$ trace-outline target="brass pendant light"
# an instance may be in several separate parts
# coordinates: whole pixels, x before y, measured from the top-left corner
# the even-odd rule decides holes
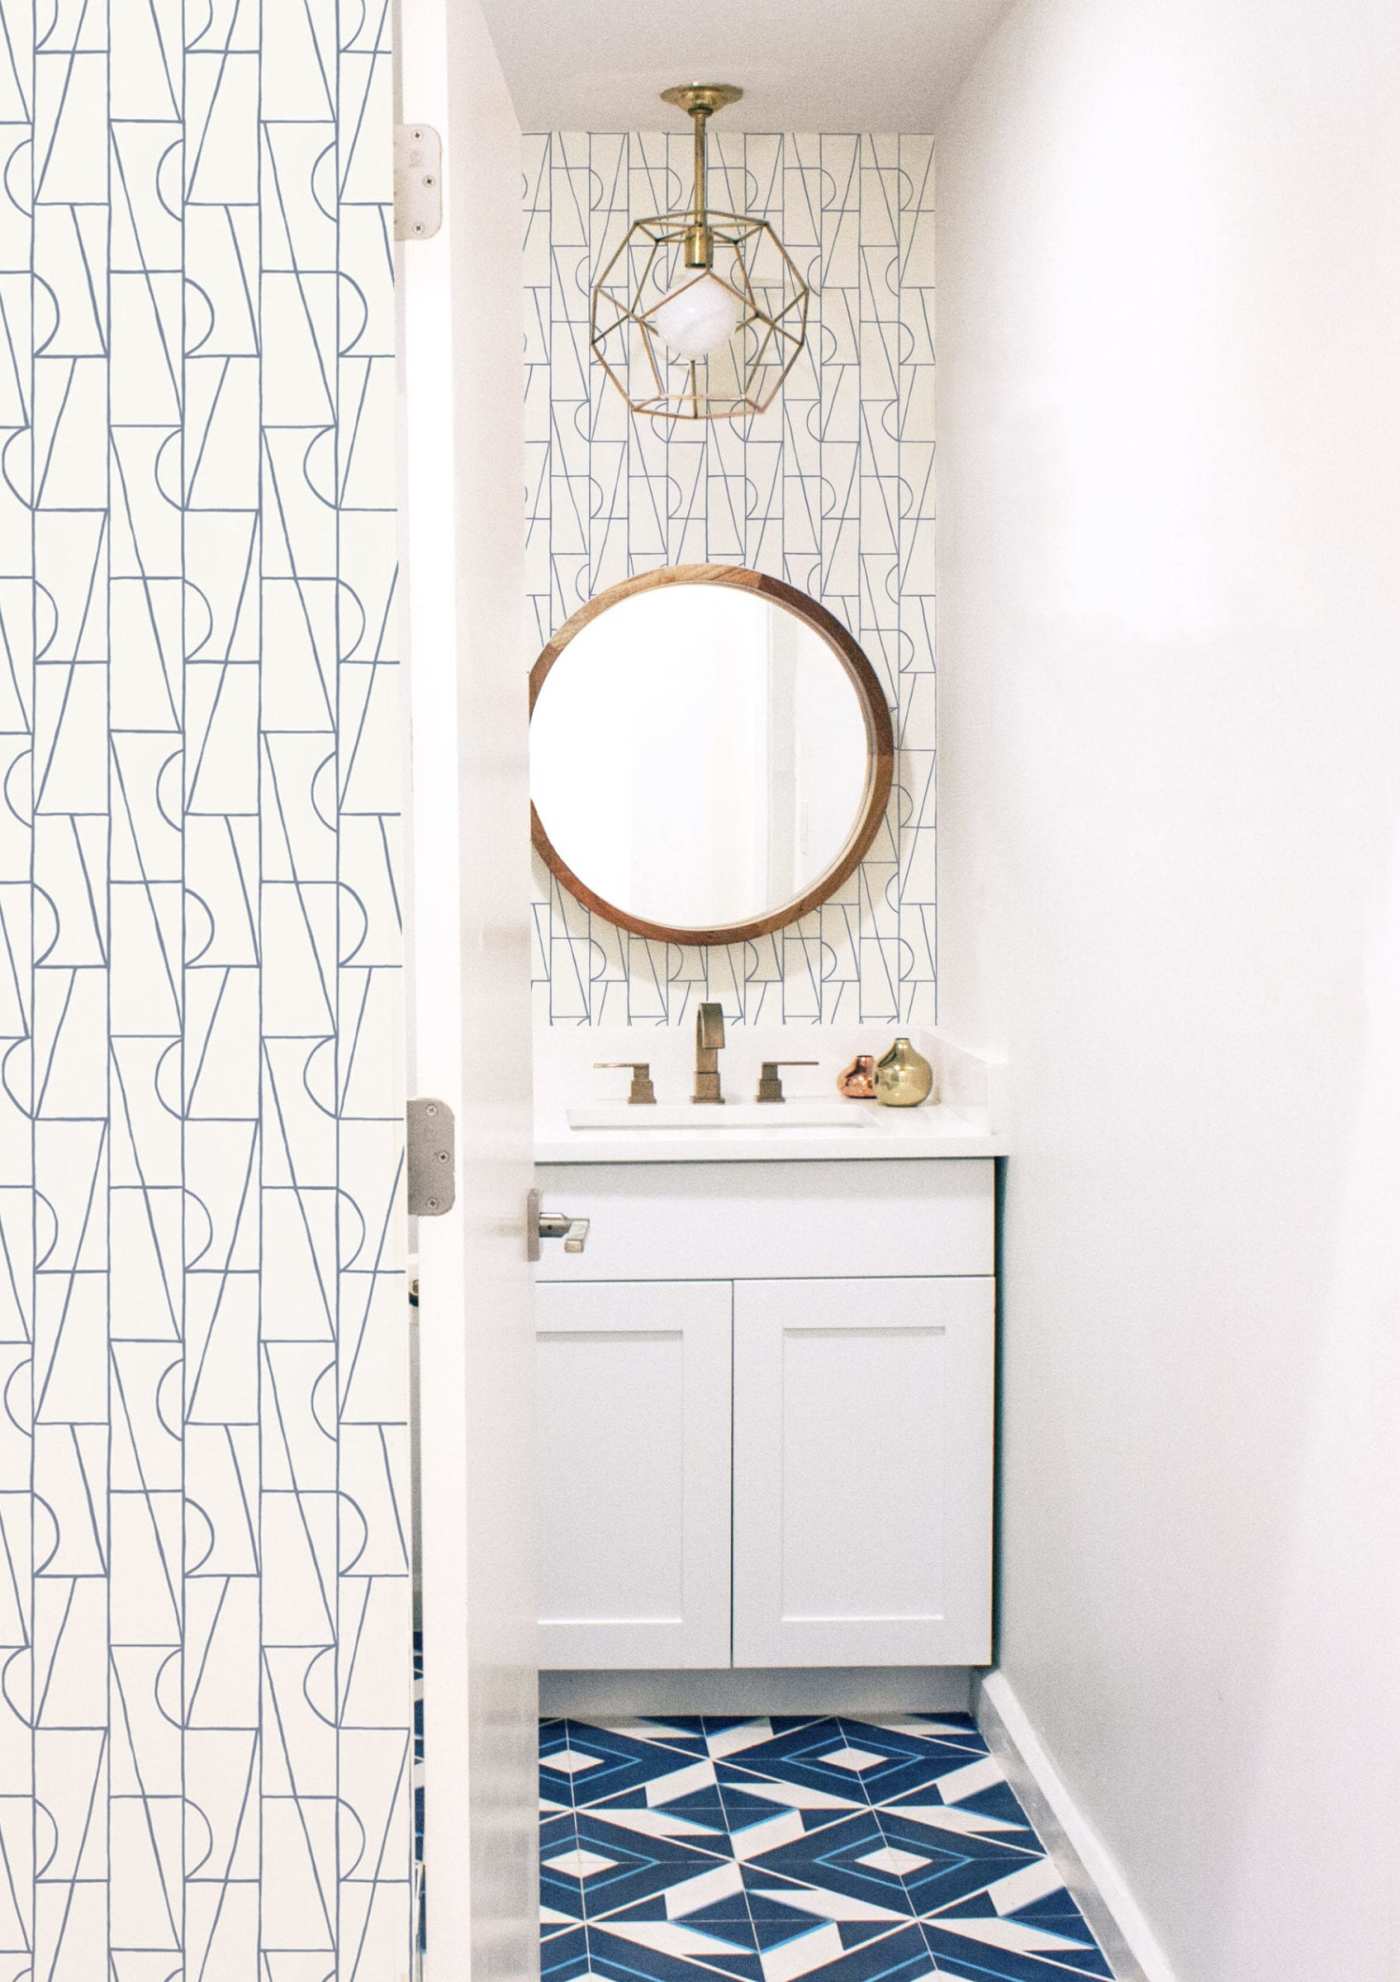
[[[709,117],[743,95],[736,86],[691,84],[663,90],[662,99],[691,115],[694,131],[694,181],[691,205],[685,212],[635,221],[592,290],[590,347],[609,378],[637,414],[683,419],[717,419],[760,413],[768,408],[805,343],[809,288],[768,220],[712,209],[707,202],[706,137]]]

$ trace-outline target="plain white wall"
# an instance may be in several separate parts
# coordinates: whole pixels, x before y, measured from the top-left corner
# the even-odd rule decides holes
[[[1012,1687],[1186,1982],[1395,1981],[1400,1948],[1397,1363],[1400,1205],[1400,11],[1391,0],[1023,0],[1008,13],[958,97],[939,139],[941,1023],[1013,1057],[1019,1118],[1006,1199],[1001,1660]]]

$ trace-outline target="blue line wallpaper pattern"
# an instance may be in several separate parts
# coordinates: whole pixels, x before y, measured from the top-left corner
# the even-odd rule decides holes
[[[717,125],[710,138],[713,204],[769,218],[814,290],[808,345],[769,412],[740,422],[690,423],[634,418],[588,352],[591,283],[635,218],[676,208],[689,195],[690,133],[555,133],[526,139],[526,362],[528,591],[538,646],[586,599],[632,573],[685,562],[734,562],[775,574],[821,600],[857,637],[884,682],[900,742],[896,785],[885,826],[865,862],[830,903],[760,942],[709,949],[662,945],[623,932],[578,905],[536,860],[535,969],[537,1022],[558,1025],[683,1024],[699,998],[720,1000],[730,1021],[771,1024],[932,1023],[935,1016],[933,457],[933,146],[923,136],[740,134]]]
[[[408,1402],[403,1279],[401,992],[390,41],[385,0],[4,0],[0,20],[0,1511],[0,1982],[243,1982],[402,1977],[409,1969],[412,1854]]]

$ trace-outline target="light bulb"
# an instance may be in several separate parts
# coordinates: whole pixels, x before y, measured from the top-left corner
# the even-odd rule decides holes
[[[739,325],[741,310],[741,297],[708,272],[674,292],[649,312],[647,321],[659,333],[671,353],[688,361],[707,357],[727,344]]]

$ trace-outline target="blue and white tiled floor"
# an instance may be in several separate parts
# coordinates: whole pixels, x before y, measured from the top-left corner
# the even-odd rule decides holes
[[[1111,1978],[1112,1972],[971,1718],[954,1713],[864,1721],[829,1718],[678,1718],[589,1723],[555,1720],[542,1724],[542,1963],[545,1982],[799,1982],[925,1982],[925,1978],[966,1978],[966,1982],[1063,1982],[1072,1977]]]
[[[413,1642],[414,1709],[414,1754],[412,1779],[414,1804],[413,1917],[416,1922],[415,1945],[419,1955],[426,1947],[426,1886],[424,1870],[425,1804],[425,1723],[424,1719],[423,1638],[420,1630],[415,1630]]]

